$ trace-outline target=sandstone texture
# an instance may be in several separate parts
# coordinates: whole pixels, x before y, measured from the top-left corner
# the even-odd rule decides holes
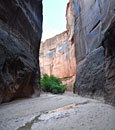
[[[105,34],[105,39],[104,37],[103,45],[105,49],[105,75],[106,79],[105,88],[105,98],[106,102],[111,103],[114,105],[115,105],[115,16],[111,24],[111,25],[108,29]]]
[[[71,89],[72,91],[73,83],[75,82],[76,68],[76,64],[74,43],[73,39],[74,35],[74,15],[73,11],[72,2],[69,2],[67,5],[66,13],[67,27],[67,31],[64,32],[60,34],[55,36],[55,37],[49,39],[44,42],[41,43],[40,52],[40,62],[41,74],[46,73],[49,75],[53,75],[59,78],[63,79],[63,84],[66,84],[68,87],[69,92]]]
[[[73,91],[73,87],[75,82],[75,78],[76,80],[75,76],[72,76],[72,77],[65,79],[62,80],[62,84],[67,85],[67,91],[73,92],[71,91]]]
[[[40,88],[40,73],[37,58],[38,60],[39,54],[39,48],[41,39],[42,29],[42,0],[12,0],[13,1],[5,0],[1,0],[0,3],[0,104],[1,102],[5,102],[21,97],[27,97],[31,96],[31,95],[36,92],[39,96]]]
[[[114,83],[115,75],[114,71],[115,69],[115,56],[114,49],[115,39],[114,28],[115,9],[114,10],[115,5],[115,1],[113,0],[70,0],[70,4],[72,1],[72,5],[74,12],[74,34],[75,54],[77,63],[76,82],[76,92],[83,96],[88,95],[95,96],[93,95],[100,96],[105,96],[105,101],[114,105],[115,103],[115,81]],[[103,48],[102,46],[104,46],[104,50]]]
[[[93,51],[88,55],[87,55],[85,59],[78,63],[77,68],[78,68],[77,72],[76,81],[76,86],[77,86],[76,90],[78,93],[79,94],[83,96],[87,95],[90,96],[103,96],[104,94],[104,88],[105,78],[104,73],[105,75],[104,70],[104,49],[105,48],[101,47],[97,49],[96,49]]]
[[[73,78],[74,75],[75,77],[76,71],[76,64],[74,52],[74,44],[70,41],[68,41],[68,35],[67,31],[64,32],[50,39],[46,40],[46,41],[41,43],[40,54],[40,63],[41,73],[47,73],[49,75],[53,75],[57,77],[62,79]],[[72,80],[71,85],[71,87],[74,81]],[[64,84],[67,84],[67,82],[64,82]]]

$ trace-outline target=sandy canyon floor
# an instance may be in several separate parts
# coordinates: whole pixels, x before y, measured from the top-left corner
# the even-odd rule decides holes
[[[42,94],[41,97],[18,100],[13,101],[9,103],[5,103],[0,105],[0,130],[115,130],[115,107],[105,104],[101,101],[85,98],[71,94],[58,95],[46,94]]]

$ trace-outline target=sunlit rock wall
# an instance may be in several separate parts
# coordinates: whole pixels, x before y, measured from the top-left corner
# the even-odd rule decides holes
[[[46,41],[41,43],[40,56],[40,61],[41,73],[47,73],[49,75],[53,75],[59,78],[64,79],[73,78],[71,77],[75,76],[76,70],[76,65],[74,51],[74,44],[70,41],[68,41],[68,35],[67,31],[64,32],[50,39],[46,40]],[[69,81],[69,86],[73,86],[72,85],[74,81],[72,80],[71,84]],[[68,83],[64,81],[64,84]]]
[[[54,37],[49,39],[44,42],[41,43],[40,60],[41,74],[46,73],[49,75],[53,75],[59,78],[63,79],[63,84],[65,84],[68,86],[68,90],[71,91],[72,91],[73,83],[75,82],[76,66],[75,51],[73,38],[74,36],[74,17],[72,1],[67,4],[66,15],[67,24],[66,25],[67,31],[64,32]]]
[[[39,54],[39,49],[41,40],[42,28],[42,0],[0,0],[0,104],[1,102],[5,102],[21,97],[28,97],[36,93],[38,96],[40,93],[40,73],[37,58],[38,60]]]

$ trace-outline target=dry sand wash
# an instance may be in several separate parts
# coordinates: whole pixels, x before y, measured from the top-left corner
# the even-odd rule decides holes
[[[100,101],[84,98],[74,95],[67,95],[69,94],[62,95],[42,94],[40,98],[35,98],[20,100],[15,101],[8,103],[2,104],[0,107],[0,130],[115,130],[115,107],[105,104],[104,104]]]

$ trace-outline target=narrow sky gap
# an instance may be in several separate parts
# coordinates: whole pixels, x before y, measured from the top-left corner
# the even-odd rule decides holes
[[[58,34],[66,30],[66,19],[65,14],[66,16],[66,11],[67,3],[70,1],[68,0],[43,0],[43,6],[44,4],[43,9],[43,28],[42,41],[46,41],[45,40],[54,36],[57,34]]]

